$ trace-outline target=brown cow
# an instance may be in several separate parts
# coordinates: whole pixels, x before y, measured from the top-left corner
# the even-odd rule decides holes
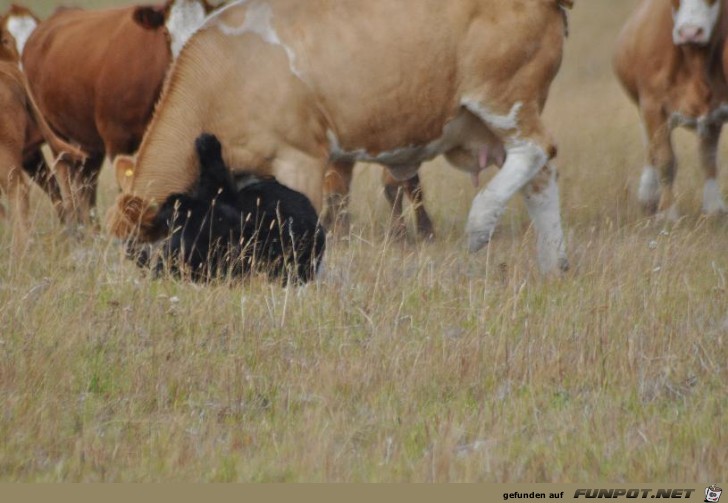
[[[63,204],[61,193],[57,182],[40,149],[45,140],[39,129],[35,125],[35,121],[29,121],[29,129],[26,133],[26,140],[23,157],[23,167],[26,173],[32,177],[43,189],[49,196],[55,208],[62,220],[64,219]],[[2,59],[6,61],[17,61],[28,38],[40,21],[29,9],[13,4],[8,11],[0,18],[0,28],[5,30],[15,39],[15,47],[10,49],[13,53],[4,55]]]
[[[205,0],[169,0],[161,7],[128,7],[91,11],[76,9],[60,10],[39,25],[28,39],[22,54],[22,63],[40,107],[53,129],[62,136],[79,145],[91,155],[85,165],[76,167],[60,179],[65,196],[74,202],[72,210],[80,221],[88,221],[95,206],[97,179],[104,157],[132,153],[137,149],[151,116],[168,68],[188,38],[200,25],[212,8]]]
[[[563,8],[572,2],[565,0],[336,0],[239,0],[212,16],[190,40],[174,66],[153,119],[138,152],[132,179],[109,213],[109,231],[123,239],[135,235],[142,241],[160,237],[152,222],[159,206],[170,194],[191,190],[199,175],[194,152],[194,139],[205,130],[217,135],[225,147],[224,158],[232,170],[274,175],[283,184],[305,194],[319,212],[322,206],[324,174],[329,161],[383,163],[398,180],[411,178],[420,164],[443,153],[458,166],[479,172],[481,163],[502,148],[508,153],[503,167],[473,201],[467,227],[471,252],[485,247],[510,198],[521,190],[538,234],[539,264],[544,272],[567,267],[555,167],[550,162],[557,150],[540,117],[552,81],[561,65],[565,28]]]
[[[726,76],[728,69],[728,0],[644,0],[629,19],[620,36],[614,60],[615,72],[631,98],[638,104],[646,136],[647,164],[642,173],[638,196],[646,211],[673,219],[678,215],[673,189],[676,172],[676,162],[671,141],[671,132],[677,125],[696,129],[700,140],[700,158],[705,177],[703,196],[703,211],[708,214],[726,212],[726,206],[717,181],[717,147],[728,101],[728,88]]]
[[[64,142],[55,136],[41,114],[28,89],[28,84],[19,66],[19,58],[15,40],[6,28],[4,23],[0,23],[0,109],[2,113],[0,117],[0,187],[7,194],[13,223],[12,246],[14,255],[18,256],[24,248],[28,239],[29,220],[28,215],[28,186],[24,168],[34,174],[38,166],[29,164],[35,159],[29,152],[37,150],[39,138],[47,142],[56,151],[68,155],[70,160],[81,161],[85,158],[84,152]],[[45,181],[50,184],[50,179]]]

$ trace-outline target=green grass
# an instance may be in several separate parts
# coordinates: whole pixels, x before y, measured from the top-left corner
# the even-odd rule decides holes
[[[612,42],[633,1],[577,2],[563,69],[553,88],[545,119],[558,140],[563,212],[572,268],[562,279],[544,278],[536,272],[534,235],[521,201],[513,201],[489,250],[469,256],[462,231],[475,190],[466,176],[435,161],[422,169],[426,198],[439,236],[436,244],[395,244],[384,240],[388,209],[379,187],[379,167],[358,167],[353,196],[354,229],[348,240],[330,241],[324,277],[307,287],[283,289],[256,277],[240,285],[199,286],[171,280],[151,280],[122,259],[119,248],[102,234],[77,241],[64,235],[43,195],[33,190],[34,242],[20,261],[11,259],[7,225],[0,222],[0,481],[457,481],[532,482],[717,480],[728,471],[728,284],[728,218],[704,219],[699,214],[702,184],[693,135],[675,135],[681,163],[676,187],[684,219],[669,227],[642,217],[634,194],[643,157],[637,113],[613,80],[609,65]],[[99,204],[103,212],[116,195],[109,169],[104,170]],[[728,187],[725,169],[720,184]]]

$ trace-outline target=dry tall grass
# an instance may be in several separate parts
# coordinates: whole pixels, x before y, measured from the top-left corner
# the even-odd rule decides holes
[[[323,279],[304,288],[281,289],[255,277],[244,285],[204,287],[173,281],[148,279],[121,257],[117,246],[101,235],[79,242],[64,236],[44,197],[34,190],[34,244],[18,262],[10,258],[7,224],[0,229],[0,479],[19,481],[145,481],[168,480],[231,481],[714,481],[728,473],[728,219],[704,220],[699,215],[702,182],[692,135],[677,134],[681,166],[677,186],[685,219],[667,229],[641,216],[634,194],[643,158],[636,112],[613,80],[609,61],[614,39],[634,0],[580,0],[573,12],[565,62],[547,109],[547,120],[559,141],[563,215],[568,234],[572,271],[561,280],[544,280],[536,271],[533,233],[520,200],[513,203],[503,220],[500,233],[487,251],[473,256],[466,253],[462,230],[474,190],[467,177],[435,161],[423,169],[427,200],[439,235],[436,244],[393,245],[384,239],[388,209],[378,185],[379,169],[364,166],[357,172],[353,206],[355,227],[349,241],[330,242]],[[115,193],[109,169],[103,173],[100,207],[108,208]]]

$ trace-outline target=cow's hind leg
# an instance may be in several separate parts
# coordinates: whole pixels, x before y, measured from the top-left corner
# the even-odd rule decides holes
[[[700,131],[700,158],[705,177],[705,181],[703,195],[703,212],[709,215],[721,213],[725,213],[728,209],[723,199],[717,179],[718,172],[717,157],[718,145],[722,128],[722,124],[710,124],[704,130]]]
[[[97,229],[99,225],[97,212],[96,208],[99,176],[101,167],[105,157],[101,154],[90,158],[82,165],[79,168],[78,179],[79,190],[80,212],[79,214],[81,223],[85,225],[90,225]]]
[[[515,193],[526,187],[556,154],[556,149],[540,120],[538,103],[514,103],[500,115],[493,112],[495,108],[486,103],[467,100],[463,103],[470,111],[482,119],[484,124],[492,130],[506,147],[506,160],[502,168],[474,199],[468,219],[469,249],[474,253],[489,243],[497,223],[504,211],[507,203]],[[554,172],[547,175],[548,182],[544,190],[536,191],[534,186],[530,188],[529,210],[538,233],[539,253],[539,264],[543,273],[565,268],[567,264],[560,215],[558,191]]]
[[[13,256],[18,259],[26,248],[29,238],[29,189],[26,176],[22,168],[22,160],[20,155],[13,155],[6,152],[0,152],[0,185],[7,196],[12,227],[11,246]]]
[[[61,157],[56,159],[53,169],[63,200],[63,213],[66,224],[72,226],[76,225],[85,226],[91,224],[96,225],[94,212],[96,201],[96,192],[100,168],[104,158],[104,154],[95,154],[87,159],[83,165],[69,162]]]
[[[64,223],[65,213],[63,207],[63,200],[59,184],[48,164],[40,148],[36,148],[23,157],[23,168],[36,184],[40,186],[49,197],[53,206],[57,213],[60,220]]]
[[[532,220],[537,232],[537,244],[539,265],[542,270],[551,270],[556,263],[562,272],[568,269],[568,261],[566,255],[564,238],[561,224],[557,170],[552,163],[548,163],[542,169],[522,190],[529,215]]]

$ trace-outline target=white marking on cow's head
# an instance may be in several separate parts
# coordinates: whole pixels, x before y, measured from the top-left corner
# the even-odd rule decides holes
[[[273,10],[269,4],[262,2],[258,2],[249,6],[246,12],[245,19],[242,25],[236,27],[228,25],[221,21],[217,25],[220,31],[226,35],[231,36],[238,36],[248,33],[252,33],[258,35],[265,42],[269,44],[279,46],[284,49],[289,61],[289,65],[291,72],[299,78],[303,78],[301,73],[296,64],[297,57],[292,48],[284,43],[280,38],[272,23],[273,17]],[[248,0],[242,0],[232,5],[237,6],[245,4]],[[220,12],[225,12],[225,8]]]
[[[29,37],[38,25],[38,21],[31,15],[23,15],[21,16],[10,16],[7,21],[7,30],[12,34],[15,39],[18,53],[22,56],[23,49]]]
[[[672,0],[673,14],[674,23],[673,30],[673,42],[677,45],[689,44],[706,45],[710,42],[720,16],[721,4],[721,0]]]
[[[133,14],[134,21],[144,29],[155,31],[163,28],[166,32],[172,58],[176,59],[187,41],[204,23],[212,9],[205,0],[168,0],[163,7],[140,6],[136,7]]]
[[[170,46],[173,59],[177,58],[185,44],[189,39],[203,24],[207,16],[207,11],[204,4],[198,0],[176,0],[168,7],[165,25],[170,37]]]

